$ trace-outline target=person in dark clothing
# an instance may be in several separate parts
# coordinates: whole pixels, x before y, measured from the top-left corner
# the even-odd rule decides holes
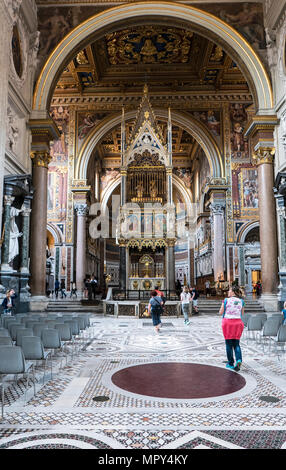
[[[163,311],[163,302],[162,297],[158,295],[156,290],[155,290],[151,292],[151,297],[149,301],[148,308],[149,314],[151,315],[154,328],[156,333],[160,333],[159,332],[161,325],[161,319],[160,317]]]
[[[3,309],[3,314],[6,315],[12,315],[12,311],[15,305],[15,298],[18,296],[14,293],[16,292],[12,289],[8,289],[6,293],[6,297],[4,299],[2,303]]]
[[[190,291],[192,303],[194,310],[193,314],[197,314],[199,313],[198,304],[198,300],[199,294],[196,288],[194,287],[189,289],[191,290]]]
[[[65,280],[63,279],[62,278],[60,286],[61,292],[61,298],[66,297],[65,286]]]
[[[77,283],[73,282],[71,284],[71,292],[70,297],[72,297],[72,294],[73,296],[74,294],[77,299],[77,291],[76,284]]]
[[[95,300],[96,297],[97,286],[98,282],[97,284],[97,279],[93,276],[92,276],[90,281],[91,287],[92,295]]]
[[[59,290],[60,288],[60,284],[58,279],[56,279],[55,284],[55,295],[57,299],[58,297]]]

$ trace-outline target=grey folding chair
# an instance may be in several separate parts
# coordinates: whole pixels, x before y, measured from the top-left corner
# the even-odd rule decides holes
[[[16,334],[16,345],[21,347],[22,345],[22,337],[25,336],[33,336],[33,330],[30,328],[22,328],[24,327],[17,329]]]
[[[43,383],[44,385],[46,370],[46,365],[49,358],[50,358],[51,370],[51,379],[52,377],[52,360],[50,351],[45,351],[41,338],[37,336],[24,336],[22,339],[22,348],[24,356],[26,360],[35,361],[44,361],[44,368]]]
[[[0,328],[0,336],[9,336],[10,338],[10,333],[9,333],[8,329],[4,328]]]
[[[252,331],[252,336],[254,340],[260,331],[261,331],[262,327],[262,319],[259,317],[255,316],[251,316],[248,321],[247,328],[246,333],[247,331],[247,341],[248,343],[249,336]]]
[[[20,323],[16,322],[12,324],[9,324],[9,329],[10,335],[13,341],[16,341],[16,337],[17,331],[18,329],[22,329],[23,327],[24,326]]]
[[[24,398],[26,403],[26,393],[29,387],[30,371],[32,370],[33,379],[34,393],[35,395],[35,380],[33,363],[29,362],[26,362],[23,353],[22,348],[18,346],[2,346],[0,349],[0,372],[2,391],[2,409],[1,414],[3,419],[4,412],[5,390],[5,380],[10,374],[15,376],[19,374],[26,375],[26,385]]]
[[[261,335],[262,342],[263,346],[263,353],[265,350],[265,346],[267,338],[269,341],[269,353],[270,351],[271,343],[270,338],[273,338],[277,336],[280,325],[276,320],[273,321],[270,317],[265,323],[262,330]]]
[[[13,346],[13,342],[10,336],[0,336],[0,346]],[[0,353],[1,355],[1,351]]]
[[[260,317],[262,320],[262,324],[263,326],[266,321],[267,321],[268,317],[266,313],[258,313],[257,312],[256,317]]]
[[[275,346],[275,352],[277,355],[279,361],[280,359],[278,352],[278,346],[282,346],[282,350],[284,353],[284,347],[286,343],[286,324],[280,326],[276,337],[274,338],[270,338],[270,341],[273,341]]]
[[[277,321],[279,325],[282,325],[283,324],[284,316],[281,314],[273,314],[268,318],[274,321]]]
[[[60,336],[60,334],[58,330],[54,328],[53,329],[50,328],[42,330],[42,334],[41,338],[43,345],[45,349],[51,350],[52,353],[55,353],[56,351],[60,351],[62,350],[62,346]],[[60,360],[60,368],[61,366],[62,360],[61,362]]]
[[[30,320],[26,320],[25,323],[25,327],[31,328],[35,327],[33,326],[36,325],[40,323],[39,320],[34,320],[28,319]]]
[[[55,327],[59,332],[61,341],[65,347],[66,355],[66,365],[67,363],[68,352],[67,345],[69,343],[71,343],[72,348],[72,359],[73,361],[73,356],[74,342],[70,326],[67,324],[56,324]]]
[[[77,320],[65,320],[65,324],[69,325],[70,329],[71,329],[71,333],[73,337],[74,340],[75,350],[77,345],[76,341],[76,339],[78,336],[79,338],[80,332],[79,324]],[[79,348],[78,351],[79,353]]]
[[[2,326],[3,328],[7,328],[8,330],[8,327],[9,323],[13,322],[17,322],[17,320],[15,316],[12,316],[6,315],[4,316],[3,317]]]
[[[44,323],[40,323],[42,324],[34,325],[33,330],[34,337],[35,336],[39,336],[37,337],[41,338],[42,332],[42,330],[47,329],[50,327],[46,324]]]

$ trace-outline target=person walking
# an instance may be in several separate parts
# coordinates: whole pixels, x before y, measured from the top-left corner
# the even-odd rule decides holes
[[[92,296],[95,301],[96,298],[97,286],[98,282],[97,284],[97,279],[93,276],[92,275],[90,282],[91,286]]]
[[[283,305],[283,311],[282,309],[283,319],[283,325],[286,325],[286,300]]]
[[[210,282],[208,279],[205,283],[205,287],[206,297],[209,297],[210,295]]]
[[[180,298],[181,302],[181,306],[182,312],[184,316],[184,321],[185,325],[189,325],[190,323],[189,319],[190,311],[191,293],[190,295],[189,290],[187,286],[185,286],[183,287],[183,291],[181,294]]]
[[[71,284],[71,292],[70,297],[72,297],[72,294],[73,296],[74,294],[77,299],[77,291],[76,284],[77,283],[73,282]]]
[[[242,298],[241,289],[237,286],[233,286],[229,289],[228,296],[223,302],[219,313],[223,316],[222,323],[222,328],[226,346],[226,353],[228,361],[226,367],[239,372],[242,362],[242,354],[240,344],[240,339],[244,328],[244,324],[241,318],[244,313],[244,301]],[[235,356],[236,362],[234,365],[234,359],[233,352]]]
[[[16,292],[12,289],[10,289],[6,291],[6,296],[3,301],[2,303],[3,309],[3,314],[6,315],[12,315],[12,311],[15,305],[15,298],[18,296],[14,293]]]
[[[62,278],[60,286],[61,292],[61,298],[66,297],[67,297],[65,290],[65,280],[63,279]]]
[[[60,284],[58,279],[56,279],[55,284],[55,294],[57,300],[58,297],[59,290],[60,288]]]
[[[152,318],[153,325],[156,333],[159,333],[159,331],[162,325],[161,323],[161,319],[160,317],[163,311],[163,304],[162,297],[157,295],[157,294],[156,290],[155,290],[151,292],[151,297],[149,301],[148,307],[148,311]]]
[[[191,299],[192,301],[192,305],[194,309],[194,314],[198,314],[199,313],[198,304],[198,300],[199,294],[196,288],[197,287],[192,287],[194,288],[190,288]]]

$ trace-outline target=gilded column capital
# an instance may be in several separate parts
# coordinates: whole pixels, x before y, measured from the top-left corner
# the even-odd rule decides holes
[[[255,164],[257,165],[266,164],[274,164],[275,152],[275,148],[273,147],[262,147],[263,146],[260,147],[254,151],[252,156]]]
[[[33,162],[33,165],[37,167],[43,167],[48,168],[48,166],[52,158],[49,153],[50,152],[42,151],[32,151],[30,154],[30,156]]]

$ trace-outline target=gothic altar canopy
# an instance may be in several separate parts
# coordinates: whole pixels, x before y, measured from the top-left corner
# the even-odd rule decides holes
[[[173,250],[176,241],[174,229],[175,225],[175,211],[172,198],[172,139],[170,110],[168,117],[168,131],[167,142],[164,142],[162,131],[157,122],[148,97],[148,88],[145,84],[143,97],[138,110],[133,131],[126,143],[125,133],[124,110],[122,115],[121,138],[121,201],[120,214],[118,218],[117,241],[120,247],[120,272],[121,288],[146,290],[157,287],[165,289],[173,289],[175,275],[174,256]],[[168,250],[172,250],[172,254],[167,255]],[[142,264],[142,258],[148,260]]]

